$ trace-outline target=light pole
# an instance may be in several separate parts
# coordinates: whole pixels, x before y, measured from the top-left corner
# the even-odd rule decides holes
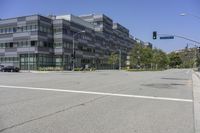
[[[197,55],[197,51],[199,47],[195,44],[188,44],[187,45],[186,49],[187,47],[188,49],[188,45],[190,45],[194,46],[194,55],[195,59],[194,57],[194,63],[193,67],[196,68],[197,66],[197,61],[196,63],[198,56]]]
[[[30,72],[30,54],[31,40],[31,33],[29,31],[29,35],[28,48],[28,72]]]
[[[121,70],[121,49],[119,49],[119,70]]]
[[[137,67],[139,70],[140,66],[140,51],[138,49],[137,54],[137,65],[138,65]]]
[[[198,19],[200,19],[200,17],[192,14],[186,13],[181,13],[180,16],[190,16],[194,17]]]
[[[75,38],[78,34],[83,33],[85,33],[84,29],[83,31],[78,32],[73,35],[73,55],[72,53],[73,57],[72,59],[73,63],[72,69],[74,72],[75,64]]]
[[[198,59],[197,54],[198,46],[194,44],[190,44],[193,45],[195,47],[195,51],[194,49],[195,54],[195,58],[194,67],[197,67],[196,63],[197,57]],[[195,18],[200,20],[200,17],[189,13],[181,13],[180,16],[191,16]],[[198,44],[200,44],[199,41]]]
[[[28,46],[28,72],[30,72],[30,46]]]

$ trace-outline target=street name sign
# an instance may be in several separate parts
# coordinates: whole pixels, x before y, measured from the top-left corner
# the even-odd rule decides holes
[[[174,36],[162,36],[164,37],[160,37],[160,39],[174,39]]]

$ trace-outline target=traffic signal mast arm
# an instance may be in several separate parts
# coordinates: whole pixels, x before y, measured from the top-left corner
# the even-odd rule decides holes
[[[156,35],[163,36],[172,36],[183,39],[193,42],[200,45],[200,42],[194,40],[183,36],[177,35],[163,34],[158,34]]]

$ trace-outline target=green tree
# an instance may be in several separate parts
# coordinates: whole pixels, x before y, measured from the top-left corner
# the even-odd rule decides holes
[[[141,53],[141,59],[140,57],[141,61],[141,66],[142,64],[143,68],[148,69],[146,68],[151,68],[151,65],[153,57],[153,52],[151,48],[147,47],[143,47]]]
[[[111,53],[110,57],[108,59],[108,63],[112,65],[113,68],[113,70],[115,65],[118,61],[118,54],[117,54],[113,52],[114,53]]]
[[[153,67],[157,69],[162,69],[167,68],[167,67],[169,63],[169,59],[166,53],[164,52],[160,49],[155,48],[154,50],[153,48],[153,60],[152,58]]]
[[[180,67],[183,62],[182,61],[179,53],[172,52],[171,54],[170,52],[169,56],[168,54],[170,61],[169,63],[170,67],[175,68]]]
[[[198,55],[196,60],[197,64],[197,67],[200,67],[200,57]]]
[[[151,65],[153,54],[152,49],[147,47],[145,47],[141,44],[137,43],[133,48],[130,55],[130,62],[133,67],[141,66],[139,67],[144,68],[145,68],[145,69],[150,67]]]
[[[152,49],[148,47],[143,47],[145,46],[137,43],[133,48],[130,55],[130,61],[132,66],[135,67],[133,66],[138,66],[138,65],[142,68],[146,69],[153,68],[153,67],[156,68],[162,69],[167,68],[167,67],[169,63],[169,59],[166,53],[161,50],[162,49],[158,49],[156,48]]]
[[[139,66],[140,64],[140,59],[142,52],[142,48],[141,44],[137,43],[137,45],[136,43],[131,51],[130,56],[130,62],[131,66],[136,67],[134,66]]]
[[[191,49],[189,50],[186,46],[186,49],[180,52],[179,53],[180,57],[182,61],[181,67],[184,68],[192,68],[194,66],[196,59],[195,53],[195,49]]]

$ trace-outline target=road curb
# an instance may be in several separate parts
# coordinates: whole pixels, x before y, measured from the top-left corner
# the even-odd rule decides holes
[[[193,83],[193,89],[194,105],[194,117],[195,129],[195,133],[200,133],[200,75],[199,73],[195,73],[192,75]]]
[[[196,72],[195,74],[200,78],[200,72]]]

